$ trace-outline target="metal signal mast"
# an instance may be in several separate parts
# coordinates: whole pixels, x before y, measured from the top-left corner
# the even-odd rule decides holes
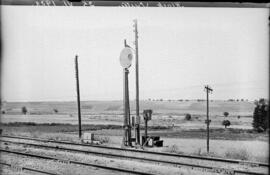
[[[212,87],[211,89],[208,85],[206,87],[205,85],[206,95],[207,100],[206,98],[207,104],[207,110],[206,112],[207,120],[205,121],[207,125],[207,151],[209,154],[209,125],[211,121],[210,119],[209,121],[209,92],[213,91]]]
[[[129,71],[128,69],[131,65],[133,57],[132,51],[130,47],[126,44],[126,40],[124,40],[124,49],[121,51],[120,56],[120,63],[123,68],[123,107],[124,125],[124,129],[123,142],[122,146],[132,146],[131,134],[130,115],[129,96],[128,76]]]

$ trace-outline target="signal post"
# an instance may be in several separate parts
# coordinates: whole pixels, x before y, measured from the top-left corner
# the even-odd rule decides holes
[[[132,146],[131,135],[131,129],[130,114],[129,95],[128,76],[129,71],[128,69],[131,65],[133,57],[133,54],[131,48],[126,45],[126,40],[125,42],[125,48],[121,51],[120,58],[120,63],[123,68],[123,112],[124,120],[123,127],[124,131],[123,138],[122,146]]]

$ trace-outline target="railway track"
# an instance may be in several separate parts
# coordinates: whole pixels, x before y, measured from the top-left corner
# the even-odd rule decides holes
[[[115,167],[107,166],[96,164],[88,163],[72,160],[67,160],[51,156],[40,155],[29,153],[22,152],[13,150],[10,150],[0,149],[0,152],[4,152],[6,153],[13,154],[30,157],[55,161],[72,164],[80,165],[90,167],[94,167],[109,170],[131,174],[148,175],[154,175],[150,173],[148,173],[137,171],[120,168]],[[24,166],[24,170],[25,169],[32,171],[43,173],[49,173],[49,172],[38,171],[38,170],[26,168]],[[55,174],[51,173],[53,175],[58,175],[56,174]]]
[[[24,137],[6,136],[2,136],[2,138],[7,138],[0,141],[15,144],[20,144],[47,149],[55,149],[65,151],[75,152],[89,154],[93,154],[110,157],[134,160],[145,161],[155,163],[159,163],[176,166],[181,166],[179,167],[185,166],[207,170],[214,172],[226,172],[229,174],[246,174],[263,175],[268,174],[263,172],[249,171],[242,169],[222,168],[225,166],[214,166],[192,163],[185,163],[189,160],[192,159],[211,162],[219,162],[227,164],[231,164],[245,166],[253,166],[257,167],[268,168],[269,166],[268,164],[255,162],[239,161],[241,160],[223,159],[217,158],[196,156],[192,156],[180,154],[164,153],[147,151],[139,150],[128,149],[100,146],[85,144],[74,143],[62,141],[56,141],[43,139],[39,139]],[[30,141],[46,143],[50,143],[57,144],[57,146],[41,145],[42,144],[26,143],[25,141]],[[168,160],[171,158],[183,158],[187,160],[185,162],[176,160],[174,161]],[[82,147],[95,148],[95,150],[83,150]],[[73,148],[67,147],[63,147],[63,145],[68,145],[73,146]],[[24,142],[14,141],[11,139],[23,140]],[[129,155],[126,153],[135,153],[135,155]],[[153,156],[150,158],[146,156],[152,155]],[[10,138],[11,140],[5,140]],[[74,148],[75,145],[78,148]],[[116,150],[119,153],[115,153]],[[158,157],[155,159],[152,157]]]
[[[42,170],[40,170],[32,168],[20,166],[15,166],[12,164],[0,161],[0,165],[7,166],[13,169],[15,169],[19,171],[26,171],[24,170],[28,171],[41,174],[54,175],[61,175],[59,174],[58,174]]]

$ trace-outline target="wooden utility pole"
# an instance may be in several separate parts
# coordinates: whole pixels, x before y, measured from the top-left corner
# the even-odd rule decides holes
[[[75,65],[76,79],[77,95],[77,99],[78,111],[78,115],[79,131],[79,137],[80,139],[82,135],[81,128],[81,117],[80,102],[80,94],[79,81],[79,77],[78,62],[78,57],[76,54],[75,59]]]
[[[207,125],[207,151],[209,154],[209,125],[211,121],[210,119],[209,121],[209,92],[214,91],[208,86],[209,85],[205,86],[206,94],[206,98],[207,106],[206,104],[207,108],[206,114],[207,118],[206,121],[205,121]]]
[[[136,76],[136,118],[135,131],[136,144],[140,144],[140,122],[139,105],[139,68],[138,51],[138,34],[137,25],[137,21],[135,18],[134,22],[134,26],[135,40],[135,48],[136,56],[135,60]]]

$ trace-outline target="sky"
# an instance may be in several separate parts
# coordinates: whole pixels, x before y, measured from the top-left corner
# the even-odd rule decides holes
[[[268,21],[269,9],[263,8],[193,8],[125,7],[75,7],[1,6],[2,38],[1,96],[3,100],[10,101],[71,101],[76,100],[76,89],[74,57],[78,55],[81,100],[121,100],[123,93],[123,70],[119,61],[120,52],[124,47],[124,39],[127,39],[127,43],[134,48],[133,18],[138,20],[139,66],[140,99],[156,99],[160,98],[167,99],[201,99],[206,97],[204,86],[208,85],[213,88],[213,92],[210,96],[211,99],[221,99],[240,98],[253,100],[268,97],[269,73],[269,26]],[[134,59],[129,74],[130,100],[135,100],[135,65]]]

